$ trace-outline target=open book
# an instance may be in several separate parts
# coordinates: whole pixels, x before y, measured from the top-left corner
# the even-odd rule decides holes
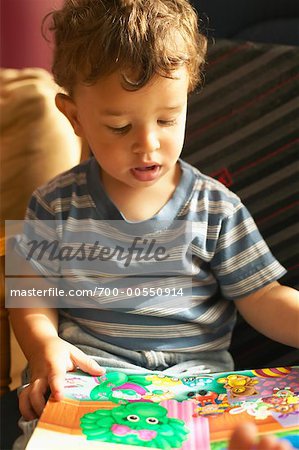
[[[294,448],[299,448],[299,367],[282,367],[276,368],[174,377],[158,372],[138,372],[108,368],[106,374],[100,377],[95,377],[79,372],[71,372],[66,375],[64,397],[62,401],[56,403],[50,397],[26,450],[67,449],[141,449],[225,450],[231,433],[235,426],[242,421],[251,421],[255,422],[261,434],[270,433],[290,441]]]

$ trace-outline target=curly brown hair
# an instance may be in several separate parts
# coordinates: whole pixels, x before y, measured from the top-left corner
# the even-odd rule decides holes
[[[199,31],[197,14],[193,8],[187,0],[65,0],[64,5],[61,9],[49,13],[45,18],[43,24],[44,36],[46,24],[51,19],[48,29],[54,34],[55,47],[52,69],[55,81],[71,95],[75,85],[79,82],[91,85],[101,77],[120,70],[123,75],[123,87],[129,90],[138,89],[146,84],[154,74],[172,78],[173,71],[182,65],[186,65],[189,76],[189,91],[193,90],[201,79],[206,49],[206,37]],[[129,73],[134,74],[134,80],[130,79]]]

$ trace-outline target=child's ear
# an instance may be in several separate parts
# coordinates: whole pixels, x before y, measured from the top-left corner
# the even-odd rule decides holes
[[[80,137],[84,137],[83,135],[83,131],[79,120],[78,117],[77,111],[77,107],[73,100],[67,95],[60,93],[56,95],[55,99],[55,103],[57,107],[67,118],[70,122],[73,128],[76,135]]]

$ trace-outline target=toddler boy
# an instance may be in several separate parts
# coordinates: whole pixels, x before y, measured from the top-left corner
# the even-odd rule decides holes
[[[55,81],[65,91],[56,96],[56,106],[70,120],[76,134],[87,141],[93,156],[87,161],[57,177],[34,192],[25,217],[32,222],[37,233],[47,232],[48,220],[53,224],[55,234],[62,248],[67,233],[73,246],[79,247],[78,232],[82,223],[88,224],[88,229],[98,237],[94,224],[100,221],[119,221],[130,227],[143,226],[151,236],[166,236],[178,232],[173,223],[192,223],[192,236],[188,248],[192,248],[192,259],[184,274],[192,280],[192,292],[186,287],[178,304],[174,307],[169,296],[158,296],[159,279],[149,306],[143,298],[136,298],[133,308],[106,308],[100,302],[98,309],[79,306],[58,311],[54,308],[11,309],[11,316],[16,335],[29,362],[30,383],[20,394],[20,409],[25,419],[30,420],[40,415],[45,403],[44,396],[49,386],[55,399],[61,399],[64,373],[77,367],[94,375],[101,375],[104,366],[132,368],[140,367],[177,373],[187,370],[218,371],[233,370],[233,362],[228,350],[235,317],[235,306],[251,325],[268,336],[289,345],[298,346],[298,292],[276,282],[285,272],[272,255],[259,233],[250,215],[237,196],[216,181],[204,175],[180,159],[184,138],[188,95],[200,81],[206,48],[206,39],[198,30],[196,13],[187,0],[66,0],[62,10],[53,12],[51,26],[55,39],[53,70]],[[66,275],[61,265],[52,263],[42,267],[38,260],[31,259],[35,269],[49,276]],[[100,231],[112,239],[114,231],[108,227]],[[265,443],[263,450],[275,448]],[[81,272],[79,276],[88,279],[88,274]],[[237,435],[237,445],[243,442]],[[177,261],[175,251],[171,256]]]

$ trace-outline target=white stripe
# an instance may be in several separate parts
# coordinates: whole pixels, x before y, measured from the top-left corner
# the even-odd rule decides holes
[[[170,325],[162,325],[152,326],[132,324],[132,325],[118,323],[114,324],[103,322],[96,322],[87,319],[75,318],[78,322],[92,330],[96,331],[98,333],[113,337],[146,338],[173,338],[198,336],[202,334],[206,334],[206,329],[202,329],[201,325],[190,323],[185,323],[178,325],[174,324]]]
[[[200,258],[205,261],[211,261],[212,258],[214,254],[214,251],[212,252],[207,251],[205,248],[201,248],[192,244],[191,247],[192,255]]]
[[[234,243],[243,238],[243,237],[248,235],[257,229],[256,225],[251,217],[249,217],[246,219],[224,235],[220,237],[217,243],[217,249],[215,253],[218,253],[219,251],[229,247]]]
[[[231,274],[244,267],[248,264],[252,263],[257,260],[261,257],[269,253],[269,249],[263,240],[258,242],[250,247],[225,261],[222,261],[220,265],[214,267],[217,272],[218,276],[223,276]]]
[[[263,269],[260,270],[256,273],[250,276],[246,276],[246,278],[236,283],[222,287],[222,290],[225,295],[236,298],[254,290],[262,287],[265,283],[270,282],[277,279],[283,275],[283,269],[281,265],[275,260],[273,263]]]
[[[187,347],[175,347],[171,348],[171,351],[184,352],[188,353],[189,352],[193,352],[197,351],[199,352],[204,351],[221,350],[228,349],[228,348],[230,344],[231,337],[231,333],[227,333],[227,334],[211,341],[197,345],[192,346],[190,345]]]
[[[228,301],[223,300],[218,302],[214,306],[210,308],[204,313],[199,317],[201,325],[202,324],[206,324],[207,326],[216,322],[224,313],[227,309],[229,305]]]
[[[70,209],[70,205],[73,205],[77,209],[90,208],[95,207],[95,204],[91,197],[92,196],[86,195],[78,196],[74,193],[72,197],[62,198],[58,198],[52,201],[51,202],[51,207],[56,213],[60,212],[69,211]]]
[[[63,189],[75,183],[77,185],[85,185],[86,183],[86,173],[84,172],[75,173],[73,172],[68,172],[64,174],[56,176],[56,177],[51,180],[45,185],[44,185],[40,188],[42,193],[42,195],[47,195],[52,193],[56,188]]]
[[[204,212],[208,214],[208,213],[213,214],[219,214],[227,216],[231,216],[235,211],[235,206],[231,203],[229,201],[223,200],[216,201],[203,198],[199,200],[193,199],[189,204],[189,212],[198,213]]]

